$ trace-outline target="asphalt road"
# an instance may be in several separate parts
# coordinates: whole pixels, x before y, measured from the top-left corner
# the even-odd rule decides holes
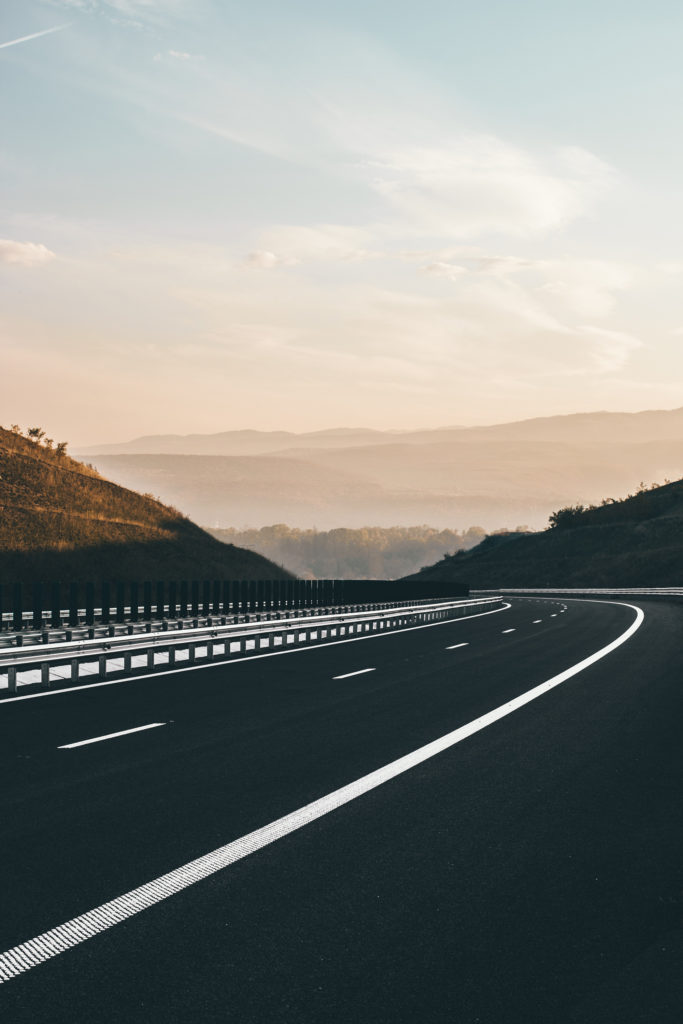
[[[175,1022],[431,1024],[666,1024],[683,1019],[683,818],[681,814],[683,675],[683,605],[637,601],[646,619],[624,644],[549,692],[385,783],[197,883],[0,985],[0,1018],[3,1022]],[[633,607],[615,603],[518,599],[502,612],[393,634],[0,704],[1,846],[0,953],[251,833],[467,724],[564,671],[623,635],[637,620]],[[78,747],[68,744],[145,726],[153,727]]]

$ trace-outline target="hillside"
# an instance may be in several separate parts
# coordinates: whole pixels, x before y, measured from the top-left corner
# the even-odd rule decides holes
[[[542,529],[554,509],[577,500],[587,503],[599,501],[605,493],[626,494],[641,482],[683,477],[683,410],[625,414],[599,413],[545,418],[478,428],[448,428],[408,432],[332,431],[304,434],[281,432],[235,431],[214,435],[166,436],[141,439],[87,456],[106,476],[136,490],[151,491],[201,523],[216,527],[263,527],[284,521],[297,528],[363,528],[369,523],[384,527],[431,523],[435,528],[464,530],[475,524],[489,530],[523,523]]]
[[[49,448],[12,430],[0,429],[0,583],[49,579],[121,579],[242,578],[246,579],[289,578],[289,574],[260,555],[232,545],[221,544],[173,508],[169,508],[147,494],[141,495],[102,478],[91,468],[71,458],[62,450]]]
[[[488,537],[474,549],[444,559],[410,578],[428,580],[466,579],[472,588],[507,587],[595,587],[680,586],[683,582],[683,479],[672,483],[640,492],[624,500],[586,509],[580,506],[568,507],[555,513],[555,527],[538,534],[511,533]]]

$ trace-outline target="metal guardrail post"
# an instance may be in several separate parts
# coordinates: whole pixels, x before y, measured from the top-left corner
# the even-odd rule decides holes
[[[85,583],[85,620],[87,626],[94,626],[95,615],[94,583],[90,581]]]
[[[21,583],[16,583],[13,588],[13,630],[18,631],[23,628],[23,589]]]
[[[32,585],[32,629],[42,629],[43,621],[43,590],[41,582],[37,582]]]
[[[69,617],[68,624],[72,627],[76,627],[79,625],[78,592],[79,591],[78,584],[72,582],[69,587]]]
[[[108,626],[111,618],[111,586],[109,581],[103,581],[101,587],[101,605],[100,620],[102,624]]]

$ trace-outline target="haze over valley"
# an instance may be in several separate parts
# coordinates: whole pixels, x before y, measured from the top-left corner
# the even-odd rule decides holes
[[[640,485],[683,477],[683,409],[634,413],[594,413],[531,419],[485,427],[411,431],[336,430],[297,434],[289,432],[231,431],[210,435],[159,435],[77,451],[110,479],[138,491],[149,492],[174,505],[206,527],[258,528],[278,523],[323,530],[372,526],[411,526],[425,522],[436,528],[464,530],[476,525],[489,531],[520,526],[543,529],[554,509],[577,502],[596,503],[607,497],[622,497]]]

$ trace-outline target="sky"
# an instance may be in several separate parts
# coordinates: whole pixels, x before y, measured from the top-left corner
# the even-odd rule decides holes
[[[355,426],[400,429],[488,423],[593,410],[635,410],[683,406],[683,136],[678,127],[683,96],[683,7],[678,0],[329,0],[239,0],[4,0],[0,24],[0,420],[38,426],[77,445],[122,440],[149,433],[264,429],[312,430]]]

